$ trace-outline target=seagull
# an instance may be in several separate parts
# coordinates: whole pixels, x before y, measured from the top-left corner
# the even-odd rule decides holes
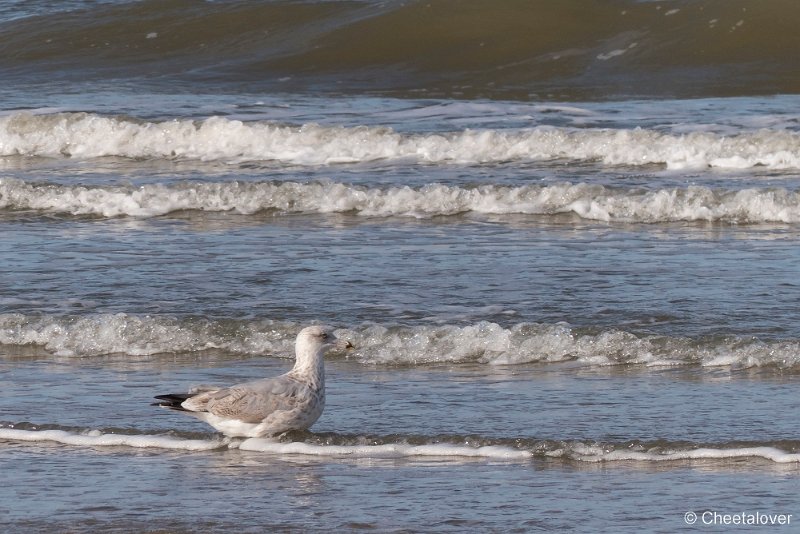
[[[348,349],[354,347],[350,342],[336,338],[331,328],[317,325],[302,329],[296,340],[296,360],[293,368],[281,376],[242,383],[226,388],[199,386],[186,393],[159,395],[154,397],[160,401],[153,405],[187,413],[204,421],[227,436],[252,438],[278,435],[291,430],[305,430],[312,426],[322,414],[325,401],[325,381],[323,355],[329,348]]]

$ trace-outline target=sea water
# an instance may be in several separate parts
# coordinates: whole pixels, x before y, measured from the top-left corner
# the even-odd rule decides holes
[[[788,530],[800,519],[796,496],[799,450],[796,388],[800,366],[799,249],[800,225],[798,96],[711,95],[602,97],[607,73],[560,99],[510,93],[460,94],[419,74],[429,94],[330,84],[324,60],[302,85],[280,90],[280,82],[245,82],[241,63],[255,64],[244,43],[232,60],[225,35],[210,56],[186,51],[197,44],[172,14],[179,4],[109,2],[98,6],[86,41],[68,24],[88,7],[76,2],[59,15],[15,4],[3,6],[7,28],[39,23],[52,34],[2,63],[10,81],[0,91],[0,416],[0,521],[12,531],[262,531],[281,530],[674,532],[682,529],[745,530],[771,525]],[[267,439],[226,438],[197,420],[150,406],[153,396],[203,384],[227,385],[284,372],[292,365],[294,337],[304,325],[328,323],[356,349],[328,355],[326,412],[311,430]],[[337,21],[353,32],[387,17],[396,25],[423,8],[348,4]],[[195,7],[203,18],[245,21],[255,13],[279,26],[271,5],[232,3]],[[332,15],[326,3],[284,4],[289,22],[319,32]],[[170,37],[161,60],[173,68],[188,56],[198,63],[185,72],[136,80],[160,54],[141,51]],[[689,7],[632,2],[619,8],[672,25]],[[604,68],[617,59],[635,60],[644,46],[608,42],[592,56]],[[130,49],[130,79],[108,66]],[[115,21],[126,41],[104,34],[102,20]],[[344,46],[335,33],[317,38],[328,47]],[[45,39],[68,39],[73,49],[53,49]],[[42,83],[43,64],[59,75]],[[86,62],[86,53],[110,64]]]

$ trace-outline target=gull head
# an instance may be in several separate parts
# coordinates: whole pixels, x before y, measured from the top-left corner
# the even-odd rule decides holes
[[[298,376],[305,377],[316,377],[324,385],[324,369],[323,356],[326,351],[333,348],[342,349],[353,348],[348,341],[338,339],[334,334],[332,328],[316,325],[304,328],[298,335],[296,342],[296,355],[295,364],[291,372]]]
[[[298,335],[296,343],[298,353],[308,351],[316,353],[324,352],[330,349],[334,348],[342,350],[353,348],[353,345],[348,341],[336,337],[332,328],[327,326],[315,325],[304,328]]]

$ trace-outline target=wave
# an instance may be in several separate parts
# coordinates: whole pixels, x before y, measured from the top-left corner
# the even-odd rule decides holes
[[[386,127],[305,125],[295,126],[262,121],[245,122],[216,116],[201,120],[176,120],[149,122],[133,118],[107,116],[90,113],[55,113],[38,115],[24,112],[0,117],[0,156],[27,156],[93,158],[110,156],[147,159],[185,159],[234,162],[263,161],[297,165],[324,165],[384,160],[441,164],[475,164],[554,160],[600,162],[604,164],[637,166],[659,164],[671,169],[714,167],[740,169],[762,166],[775,169],[800,169],[800,133],[787,130],[759,130],[730,135],[707,132],[675,134],[640,128],[629,129],[569,128],[542,126],[526,129],[502,130],[492,129],[420,134],[403,134]]]
[[[274,215],[347,213],[363,217],[403,217],[423,219],[464,214],[554,216],[568,214],[589,220],[632,223],[694,222],[753,223],[800,223],[800,193],[781,188],[765,189],[719,190],[701,186],[652,190],[618,188],[582,183],[564,183],[552,185],[463,187],[432,184],[417,188],[407,187],[372,188],[335,182],[300,183],[296,182],[233,182],[162,184],[136,186],[79,186],[31,183],[11,178],[0,178],[0,210],[18,210],[77,216],[150,218],[183,211],[226,212],[247,215],[270,212]]]
[[[536,459],[554,459],[592,463],[627,462],[684,462],[688,461],[745,459],[764,460],[780,464],[793,464],[800,463],[797,443],[727,443],[715,445],[670,442],[646,443],[637,442],[611,443],[526,439],[499,439],[451,436],[424,437],[418,436],[395,436],[389,437],[347,436],[332,434],[316,435],[307,433],[303,441],[290,441],[291,437],[272,439],[263,438],[237,439],[210,437],[206,439],[190,439],[169,435],[105,433],[99,430],[72,431],[64,430],[15,428],[13,424],[0,425],[0,440],[33,443],[51,442],[80,447],[125,447],[191,451],[222,451],[232,449],[285,457],[300,456],[323,458],[392,459],[419,459],[480,460],[526,462]]]
[[[26,430],[10,428],[0,428],[0,440],[4,440],[28,442],[54,442],[68,445],[90,447],[117,447],[122,446],[138,448],[150,448],[193,451],[205,451],[219,449],[225,446],[224,442],[212,440],[183,439],[162,435],[131,435],[104,433],[97,430],[92,430],[79,433],[62,430]]]
[[[213,320],[116,314],[85,316],[27,316],[20,314],[0,314],[0,345],[29,346],[41,347],[57,356],[66,357],[98,356],[112,354],[125,354],[133,356],[198,352],[208,350],[219,350],[238,355],[272,354],[293,357],[294,337],[301,327],[295,323],[266,320],[260,321]]]
[[[587,4],[580,0],[540,3],[479,0],[429,2],[329,1],[211,2],[146,0],[139,2],[69,2],[71,9],[31,8],[24,3],[2,10],[0,64],[10,76],[48,80],[55,71],[62,80],[142,78],[170,85],[245,83],[258,88],[381,92],[527,98],[538,95],[575,98],[639,95],[683,96],[794,93],[799,89],[795,72],[798,37],[784,22],[800,18],[800,6],[790,2],[752,2],[745,0],[714,0],[703,2],[617,0]]]
[[[589,367],[630,366],[699,366],[706,367],[800,369],[800,340],[766,340],[745,336],[712,336],[696,338],[641,334],[614,329],[577,328],[565,323],[550,324],[520,323],[507,327],[492,322],[480,322],[470,325],[403,326],[367,324],[339,329],[337,334],[353,343],[357,348],[343,357],[368,365],[416,365],[474,363],[493,365],[570,362]],[[0,345],[38,347],[58,357],[86,357],[119,354],[141,357],[214,350],[238,356],[267,355],[292,359],[294,338],[303,325],[289,321],[255,320],[218,320],[118,314],[81,316],[28,316],[21,314],[0,314]]]

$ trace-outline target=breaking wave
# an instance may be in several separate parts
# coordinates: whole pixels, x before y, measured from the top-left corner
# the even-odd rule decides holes
[[[637,166],[659,164],[671,169],[714,167],[740,169],[762,166],[777,169],[800,169],[800,134],[786,130],[760,130],[729,135],[707,132],[677,134],[637,128],[633,129],[566,128],[543,126],[519,130],[501,130],[491,129],[419,134],[399,133],[389,128],[360,126],[283,125],[265,121],[246,122],[215,116],[202,120],[175,120],[155,122],[85,113],[61,113],[40,115],[17,113],[0,119],[0,156],[27,156],[93,158],[109,156],[149,159],[187,159],[230,162],[267,161],[298,165],[323,165],[391,160],[441,164],[450,163],[469,164],[562,159],[568,161],[596,161],[604,164]]]
[[[634,365],[651,367],[680,366],[725,367],[739,369],[766,367],[791,370],[800,368],[800,340],[766,340],[745,336],[711,336],[696,338],[633,333],[615,329],[576,328],[566,323],[549,324],[521,323],[506,327],[489,321],[469,325],[403,326],[368,324],[338,329],[337,334],[353,343],[356,349],[344,355],[331,355],[369,365],[425,365],[443,363],[460,364],[515,365],[533,363],[574,362],[582,366],[601,367]],[[36,346],[58,357],[86,357],[120,354],[142,357],[213,350],[240,356],[268,355],[283,358],[293,358],[294,339],[302,324],[268,320],[218,320],[153,316],[133,316],[124,314],[81,316],[28,316],[21,314],[1,314],[0,319],[0,347]]]
[[[140,186],[80,186],[30,183],[10,178],[0,178],[0,210],[22,210],[79,216],[149,218],[182,211],[229,212],[247,215],[270,211],[275,215],[300,213],[309,214],[348,213],[364,217],[398,217],[427,218],[465,214],[492,215],[526,215],[549,216],[569,213],[585,219],[611,222],[652,223],[683,221],[742,223],[800,223],[800,193],[781,188],[765,189],[720,190],[702,186],[653,190],[637,188],[620,188],[582,183],[564,183],[552,185],[508,186],[489,185],[465,187],[431,184],[419,188],[403,187],[375,188],[332,182],[251,182],[181,183],[174,185],[153,184]]]

